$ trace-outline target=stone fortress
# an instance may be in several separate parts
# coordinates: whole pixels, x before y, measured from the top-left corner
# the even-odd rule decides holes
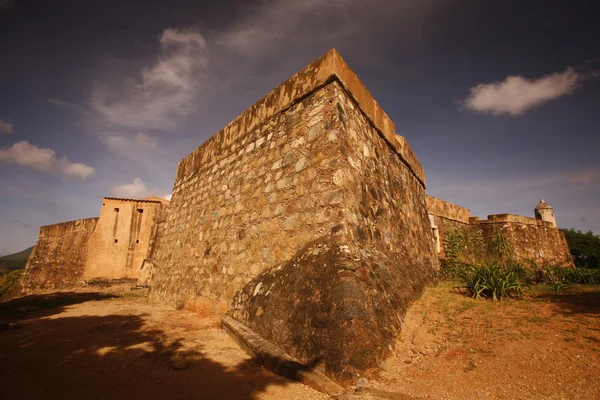
[[[514,258],[521,261],[526,261],[541,267],[545,265],[562,266],[574,266],[570,251],[564,235],[558,228],[552,207],[542,199],[534,210],[534,218],[510,214],[502,214],[488,215],[488,219],[482,220],[478,217],[471,216],[469,209],[432,197],[427,195],[427,207],[433,233],[436,250],[440,258],[445,258],[444,239],[448,230],[453,228],[475,230],[481,231],[483,238],[488,239],[494,232],[501,231],[514,250]]]
[[[181,308],[202,298],[228,309],[223,322],[228,331],[249,330],[311,368],[344,385],[376,370],[391,353],[408,306],[437,275],[445,232],[452,226],[467,226],[485,231],[501,227],[515,246],[517,257],[537,259],[542,252],[547,259],[566,261],[570,254],[561,232],[556,227],[551,208],[542,201],[536,209],[536,219],[501,213],[480,221],[464,208],[426,195],[424,171],[404,137],[397,135],[394,124],[335,50],[330,51],[281,84],[178,163],[171,202],[154,198],[142,200],[103,198],[100,217],[42,227],[21,284],[26,291],[66,287],[98,278],[107,279],[136,278],[150,288],[150,298]]]
[[[156,229],[165,218],[169,201],[155,197],[142,200],[110,198],[103,198],[99,217],[61,223],[41,227],[36,243],[26,266],[21,283],[23,288],[27,292],[49,289],[65,288],[95,280],[138,279],[141,269],[156,236]]]

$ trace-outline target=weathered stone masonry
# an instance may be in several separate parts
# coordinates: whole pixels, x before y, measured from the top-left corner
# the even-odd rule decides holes
[[[153,198],[142,200],[111,198],[105,197],[102,201],[100,217],[74,221],[41,227],[37,242],[25,268],[21,283],[25,292],[47,289],[53,289],[70,287],[97,279],[138,279],[143,262],[148,255],[155,234],[157,223],[164,220],[169,201],[163,199]]]
[[[425,203],[423,170],[403,138],[396,135],[393,124],[336,52],[331,51],[277,88],[180,162],[167,221],[159,232],[152,261],[151,296],[175,304],[185,304],[200,296],[228,303],[236,296],[229,314],[295,356],[340,381],[351,381],[361,374],[373,369],[389,354],[408,304],[434,275],[437,265]]]
[[[84,282],[84,277],[89,245],[89,239],[93,233],[99,218],[84,219],[66,222],[41,227],[36,243],[25,268],[21,283],[26,292],[38,290],[68,288]]]
[[[518,258],[557,259],[569,253],[562,235],[555,225],[552,208],[542,201],[535,210],[537,219],[508,215],[491,215],[484,222],[470,216],[469,210],[425,195],[424,171],[404,138],[395,134],[395,126],[337,52],[333,49],[277,87],[185,158],[178,165],[171,204],[156,198],[141,200],[104,198],[100,218],[70,222],[41,228],[38,242],[25,270],[23,285],[26,290],[66,287],[95,278],[137,278],[141,284],[149,284],[151,297],[178,307],[203,299],[228,307],[226,320],[248,328],[304,363],[345,385],[376,371],[393,350],[397,334],[402,328],[404,313],[427,282],[435,279],[438,267],[437,253],[444,257],[443,239],[450,228],[478,229],[488,236],[501,228],[513,244]]]
[[[571,254],[563,232],[558,228],[543,220],[510,214],[489,215],[487,220],[480,220],[475,217],[471,219],[473,225],[482,230],[484,237],[490,237],[495,230],[501,230],[512,245],[514,250],[514,257],[519,260],[529,260],[540,266],[548,265],[553,266],[574,266]]]
[[[440,258],[446,258],[444,240],[449,229],[465,229],[480,230],[485,240],[489,240],[496,231],[500,230],[513,247],[515,260],[531,262],[539,266],[548,265],[555,265],[574,266],[567,242],[561,230],[557,228],[551,206],[542,201],[536,208],[536,218],[522,216],[510,214],[500,214],[488,215],[488,219],[482,220],[477,217],[472,217],[469,210],[451,203],[427,195],[427,206],[434,232],[438,238],[438,254]],[[551,220],[543,220],[538,210],[541,206]]]
[[[166,200],[147,199],[143,200],[113,198],[105,197],[102,202],[98,224],[90,240],[90,248],[85,275],[87,279],[101,278],[108,279],[138,279],[141,265],[148,255],[150,245],[154,235],[157,222],[164,220],[166,216]]]
[[[467,209],[431,196],[426,196],[426,200],[427,208],[436,242],[436,246],[438,250],[438,255],[441,259],[446,257],[444,239],[449,229],[463,229],[469,226],[470,211]]]

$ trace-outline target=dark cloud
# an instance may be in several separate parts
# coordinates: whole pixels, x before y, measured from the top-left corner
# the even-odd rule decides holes
[[[0,12],[10,10],[15,4],[15,0],[0,0]]]
[[[600,35],[598,4],[582,0],[545,2],[544,7],[516,0],[489,2],[477,0],[281,0],[200,2],[193,0],[136,0],[8,2],[0,0],[0,4],[13,4],[13,11],[2,14],[1,47],[3,75],[12,78],[0,80],[0,118],[15,125],[13,135],[0,134],[0,156],[10,163],[1,163],[0,185],[19,189],[0,199],[1,218],[26,218],[34,226],[97,215],[97,200],[113,191],[169,193],[178,161],[289,76],[331,48],[337,48],[408,141],[426,170],[429,193],[472,209],[478,215],[507,212],[529,215],[541,196],[554,205],[560,226],[600,232],[600,214],[595,203],[600,196],[597,149],[600,145],[598,104],[599,92],[597,43],[589,39]],[[65,179],[63,174],[41,174],[39,170],[68,171],[55,162],[63,158],[96,168],[87,180]],[[459,112],[454,101],[468,97],[473,88],[470,105],[479,112]],[[70,169],[71,176],[86,170]]]
[[[16,225],[22,228],[31,228],[32,226],[32,225],[25,223],[20,220],[10,220],[9,219],[8,224],[12,225]]]

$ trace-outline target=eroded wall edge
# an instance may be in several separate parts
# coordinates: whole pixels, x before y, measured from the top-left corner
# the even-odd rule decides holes
[[[436,216],[467,224],[469,224],[471,215],[469,209],[465,208],[449,202],[436,198],[432,196],[426,195],[426,201],[427,209],[428,213]]]
[[[96,227],[99,218],[88,218],[44,226],[40,227],[39,235],[31,255],[26,265],[21,282],[24,293],[46,289],[54,289],[70,287],[83,282],[83,275],[88,255],[89,239]]]
[[[416,156],[404,138],[396,134],[395,125],[371,95],[363,84],[345,62],[336,50],[332,49],[321,57],[301,70],[238,116],[225,127],[180,161],[178,166],[176,179],[184,178],[190,175],[202,165],[210,163],[215,156],[233,144],[238,137],[252,130],[272,117],[297,103],[310,94],[333,80],[338,81],[348,93],[364,114],[422,185],[425,186],[425,176],[424,171]]]

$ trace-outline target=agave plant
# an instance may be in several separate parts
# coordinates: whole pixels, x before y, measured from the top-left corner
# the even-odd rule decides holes
[[[504,234],[503,230],[497,228],[492,234],[489,244],[489,252],[493,258],[500,261],[506,265],[506,261],[511,259],[514,254],[514,249],[512,244]]]
[[[468,293],[474,298],[490,298],[494,301],[499,301],[506,297],[513,298],[517,298],[523,296],[523,287],[516,273],[505,269],[496,265],[489,265],[476,268],[471,274],[464,279]]]

